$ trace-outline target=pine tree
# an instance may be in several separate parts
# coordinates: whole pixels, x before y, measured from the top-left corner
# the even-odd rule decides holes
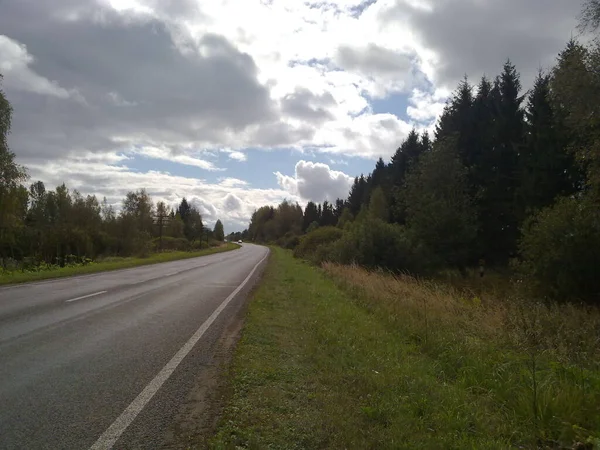
[[[524,113],[521,107],[523,98],[520,94],[521,86],[519,76],[512,62],[506,61],[502,75],[498,76],[490,93],[494,110],[494,134],[491,148],[485,150],[480,167],[484,176],[479,194],[479,207],[481,226],[480,240],[483,244],[486,259],[492,262],[504,263],[515,253],[520,226],[519,219],[523,216],[516,201],[516,191],[519,179],[518,173],[519,156],[524,144]]]
[[[306,232],[311,223],[319,221],[319,215],[317,206],[313,201],[309,201],[304,211],[303,219],[302,232]]]
[[[365,179],[363,175],[359,176],[361,177],[356,177],[350,191],[348,199],[348,206],[353,216],[356,217],[360,211],[363,204],[363,201],[366,195],[367,188],[367,184]]]
[[[215,224],[214,229],[214,236],[217,241],[223,241],[225,237],[223,223],[218,219]]]
[[[450,266],[463,270],[475,259],[477,230],[477,214],[468,192],[466,170],[459,158],[456,139],[447,138],[436,143],[433,150],[424,156],[418,166],[408,175],[406,184],[407,214],[407,226],[412,236],[426,249],[431,265],[439,267]]]
[[[526,110],[525,139],[526,143],[520,156],[520,183],[518,199],[522,204],[521,209],[528,213],[534,211],[551,204],[558,195],[568,195],[574,192],[578,183],[577,171],[573,158],[566,150],[566,131],[557,118],[551,101],[550,84],[550,76],[540,72],[529,95]]]
[[[423,149],[421,144],[419,135],[417,131],[414,129],[411,131],[392,157],[389,167],[389,172],[392,184],[398,186],[402,186],[406,175],[411,165],[416,164]]]
[[[551,88],[556,113],[568,129],[569,150],[575,155],[582,169],[587,174],[587,188],[592,188],[600,197],[600,104],[597,99],[600,98],[600,49],[595,49],[593,53],[572,39],[567,45],[566,49],[559,54],[558,61],[552,73]]]

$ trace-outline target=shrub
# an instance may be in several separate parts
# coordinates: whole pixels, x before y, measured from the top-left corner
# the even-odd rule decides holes
[[[295,249],[294,254],[295,257],[311,259],[315,254],[319,246],[331,243],[336,241],[342,237],[343,231],[338,228],[330,226],[325,227],[320,227],[302,237],[298,245]]]
[[[600,278],[598,269],[600,265],[600,217],[597,206],[591,201],[585,198],[562,198],[554,205],[544,209],[529,219],[524,225],[520,248],[522,260],[519,266],[523,274],[527,276],[539,293],[551,298],[563,300],[580,299],[598,303],[600,299]]]
[[[168,236],[162,236],[162,251],[184,251],[189,250],[190,244],[188,240],[184,238],[176,238]],[[157,251],[160,250],[160,239],[156,237],[153,241],[154,246]]]
[[[277,245],[278,245],[286,249],[294,249],[299,245],[300,239],[299,237],[296,233],[292,232],[288,232],[282,237],[277,240]]]
[[[418,247],[414,243],[404,227],[383,222],[382,220],[370,218],[357,223],[338,241],[330,247],[330,256],[326,260],[333,261],[344,264],[350,264],[354,263],[371,268],[379,267],[394,271],[422,272],[425,264],[420,263],[422,259],[417,251]]]

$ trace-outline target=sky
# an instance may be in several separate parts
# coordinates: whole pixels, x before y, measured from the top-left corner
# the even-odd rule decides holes
[[[226,0],[209,2],[197,0],[0,0],[0,72],[3,76],[2,87],[14,110],[9,144],[19,163],[26,166],[32,181],[41,180],[51,189],[62,183],[85,194],[94,194],[117,206],[128,191],[146,188],[155,200],[175,206],[184,196],[199,208],[209,226],[221,218],[227,232],[243,230],[255,208],[287,199],[303,204],[346,197],[354,176],[371,172],[378,157],[388,160],[412,128],[432,131],[448,97],[465,74],[475,83],[483,74],[494,78],[509,57],[521,74],[524,89],[529,88],[538,70],[550,68],[568,40],[575,36],[580,0],[341,0],[319,1],[287,0]]]

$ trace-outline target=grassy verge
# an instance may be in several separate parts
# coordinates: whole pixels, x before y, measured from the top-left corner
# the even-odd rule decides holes
[[[316,448],[375,449],[388,448],[437,449],[571,448],[576,442],[598,444],[600,426],[599,313],[572,307],[521,306],[518,300],[494,301],[468,297],[443,285],[364,271],[359,268],[327,265],[321,270],[293,258],[289,252],[275,248],[262,283],[251,301],[245,328],[232,364],[230,397],[210,448]]]
[[[233,243],[229,243],[222,246],[205,249],[193,252],[176,251],[172,252],[155,253],[146,258],[132,257],[124,258],[112,257],[92,264],[71,267],[67,267],[36,272],[16,272],[0,275],[0,285],[12,284],[66,277],[128,268],[166,262],[203,256],[235,250],[241,247]]]

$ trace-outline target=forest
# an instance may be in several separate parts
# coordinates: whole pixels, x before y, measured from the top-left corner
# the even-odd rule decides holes
[[[218,219],[213,230],[204,227],[199,210],[184,197],[178,205],[171,207],[160,201],[155,204],[149,194],[144,189],[126,194],[119,212],[104,198],[101,202],[93,195],[84,196],[76,190],[70,191],[64,184],[53,190],[48,190],[42,181],[33,182],[28,189],[25,185],[28,178],[25,168],[15,163],[15,154],[8,149],[7,137],[10,130],[12,109],[4,94],[0,92],[0,271],[31,270],[76,264],[84,264],[102,257],[115,256],[147,256],[152,252],[193,250],[220,244],[224,238],[223,223]]]
[[[458,85],[437,123],[434,136],[413,129],[388,162],[380,158],[370,174],[356,177],[347,198],[320,204],[309,202],[306,207],[286,201],[276,207],[264,206],[253,213],[247,236],[255,242],[272,242],[294,250],[296,255],[320,263],[326,261],[427,276],[451,269],[465,275],[471,269],[491,269],[509,272],[513,278],[525,280],[541,297],[598,303],[600,298],[600,47],[597,42],[587,45],[572,39],[558,56],[554,67],[538,74],[531,89],[524,93],[518,69],[508,60],[499,76],[491,79],[484,76],[474,84],[466,78]],[[581,21],[595,30],[599,19],[589,11],[600,11],[596,2],[591,1]]]

